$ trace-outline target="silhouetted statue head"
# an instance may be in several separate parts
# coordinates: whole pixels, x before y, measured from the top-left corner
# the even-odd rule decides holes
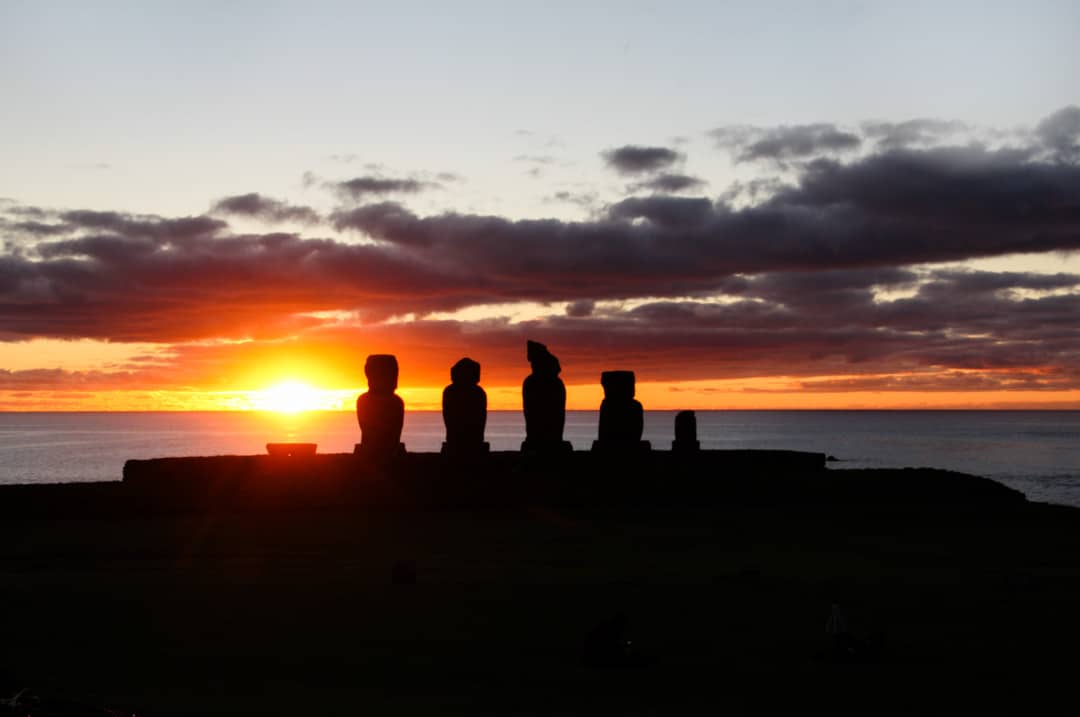
[[[479,363],[467,357],[459,360],[451,369],[451,380],[454,385],[470,385],[474,386],[479,384],[481,367]]]
[[[561,367],[557,358],[548,351],[547,347],[543,344],[529,340],[527,343],[527,359],[530,363],[534,374],[552,376],[557,376],[561,371]]]
[[[367,356],[364,370],[368,383],[369,391],[373,393],[392,393],[397,389],[398,375],[398,364],[395,356],[386,354],[376,354]]]
[[[601,374],[601,383],[604,389],[605,399],[621,401],[633,399],[635,395],[635,375],[633,371],[618,370],[620,371],[606,371]]]

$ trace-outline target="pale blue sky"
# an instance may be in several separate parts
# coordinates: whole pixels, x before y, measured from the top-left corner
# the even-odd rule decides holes
[[[730,123],[775,124],[932,116],[1003,128],[1030,123],[1077,99],[1080,58],[1080,2],[737,3],[355,3],[61,3],[0,1],[0,195],[37,205],[175,213],[201,212],[216,197],[252,191],[307,201],[299,180],[305,170],[340,179],[363,171],[327,157],[349,153],[384,166],[388,174],[455,172],[469,180],[425,202],[520,216],[572,211],[540,201],[558,187],[610,184],[597,153],[607,147],[627,143],[670,144],[672,136],[689,137],[687,171],[709,178],[716,194],[732,176],[726,160],[703,136],[709,128]],[[559,160],[540,180],[527,177],[518,155],[551,155]]]

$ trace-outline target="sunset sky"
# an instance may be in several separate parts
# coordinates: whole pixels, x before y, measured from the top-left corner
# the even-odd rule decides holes
[[[543,342],[561,359],[570,408],[597,408],[603,369],[634,369],[645,408],[1080,408],[1080,63],[1080,2],[571,3],[61,3],[0,0],[0,410],[187,410],[271,408],[283,382],[298,386],[311,407],[350,408],[362,389],[365,355],[394,352],[401,366],[400,392],[409,408],[436,408],[451,365],[464,355],[480,361],[491,408],[519,409],[527,338]]]

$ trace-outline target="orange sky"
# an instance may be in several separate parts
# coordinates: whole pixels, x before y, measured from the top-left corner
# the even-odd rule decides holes
[[[727,380],[637,384],[637,397],[648,410],[693,410],[946,409],[1080,410],[1080,390],[1058,391],[1049,395],[1044,391],[802,391],[799,378]],[[268,379],[262,388],[209,391],[205,390],[113,390],[0,392],[0,405],[6,410],[45,411],[131,411],[276,410],[298,408],[309,410],[352,410],[357,396],[366,386],[328,388],[315,377],[298,372]],[[439,410],[442,386],[401,385],[398,391],[409,410]],[[604,395],[598,383],[567,385],[569,410],[596,410]],[[490,410],[521,410],[520,386],[486,385]],[[289,384],[300,384],[300,396],[281,395],[274,389]]]

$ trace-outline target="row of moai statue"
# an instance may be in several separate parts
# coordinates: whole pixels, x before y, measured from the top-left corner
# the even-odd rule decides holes
[[[571,444],[563,439],[566,413],[566,389],[560,377],[561,366],[557,358],[542,343],[527,341],[527,357],[533,372],[524,380],[522,391],[526,436],[520,450],[528,455],[550,455],[573,451]],[[380,459],[404,453],[405,447],[400,440],[404,417],[404,403],[397,394],[398,364],[394,355],[369,355],[364,369],[369,389],[357,399],[357,416],[362,438],[355,451]],[[454,456],[486,455],[490,446],[484,439],[487,409],[487,395],[480,385],[480,364],[470,358],[463,358],[451,367],[451,382],[442,393],[442,410],[446,433],[442,453]],[[635,374],[631,371],[606,371],[601,376],[604,397],[600,409],[598,437],[593,444],[593,451],[629,455],[650,450],[649,442],[642,440],[644,413],[641,403],[635,399]],[[675,417],[675,438],[671,448],[677,452],[694,452],[700,448],[696,435],[696,418],[693,411],[682,411]]]

